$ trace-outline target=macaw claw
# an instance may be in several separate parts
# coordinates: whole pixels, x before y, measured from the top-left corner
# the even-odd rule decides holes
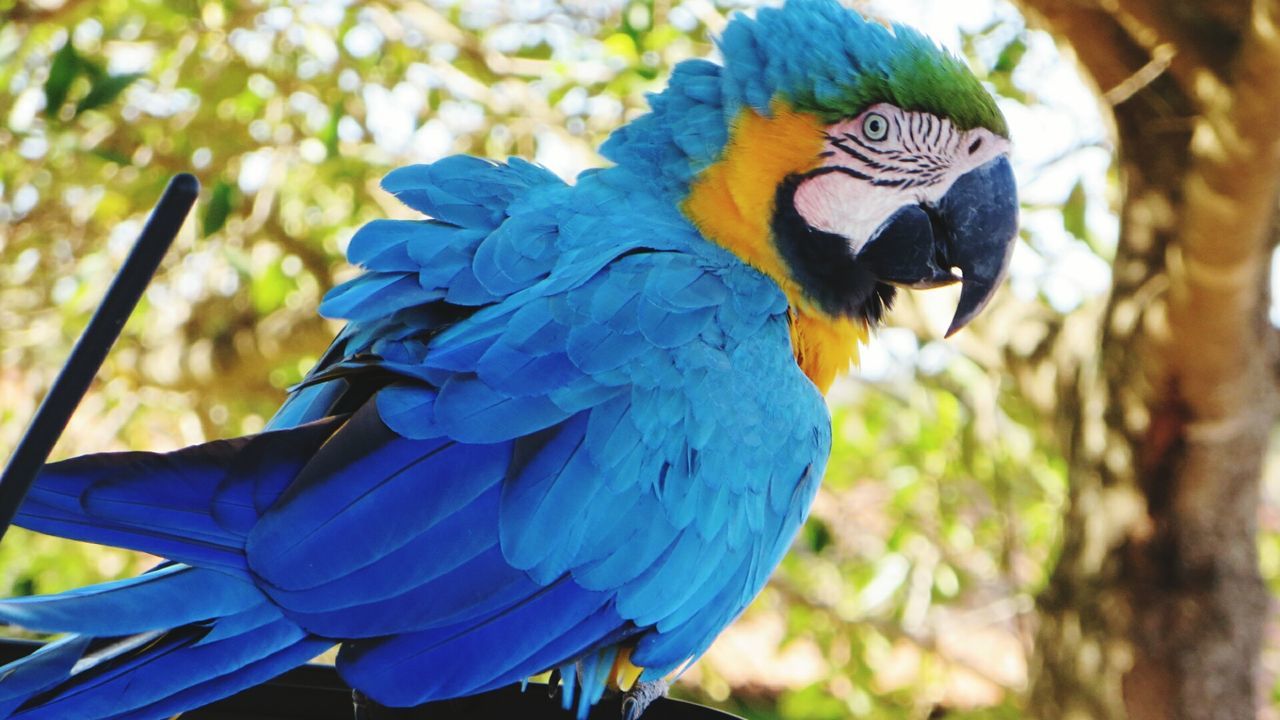
[[[623,720],[639,720],[643,713],[654,701],[667,695],[669,684],[664,680],[660,679],[652,682],[637,682],[630,690],[625,693],[621,708]]]
[[[353,720],[371,720],[372,716],[371,702],[367,696],[358,689],[352,689]]]

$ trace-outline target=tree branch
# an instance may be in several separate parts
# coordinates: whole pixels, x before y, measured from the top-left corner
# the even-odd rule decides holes
[[[7,23],[25,23],[29,24],[52,21],[74,10],[78,5],[82,4],[84,0],[66,0],[60,5],[51,7],[47,6],[36,6],[28,2],[20,2],[13,8],[6,13],[0,15],[0,25]]]
[[[1154,61],[1163,54],[1168,54],[1168,67],[1183,91],[1189,95],[1193,93],[1197,77],[1210,70],[1221,76],[1222,68],[1210,63],[1206,57],[1211,49],[1214,39],[1205,37],[1205,33],[1197,32],[1198,28],[1180,24],[1175,21],[1169,8],[1159,0],[1121,0],[1114,12],[1117,21],[1138,44],[1145,48]]]
[[[1173,284],[1171,323],[1175,345],[1192,356],[1173,354],[1184,397],[1194,414],[1208,422],[1236,414],[1240,407],[1255,406],[1260,400],[1253,389],[1251,371],[1258,359],[1239,353],[1244,348],[1257,348],[1264,338],[1256,324],[1271,250],[1271,230],[1280,184],[1280,125],[1274,122],[1275,109],[1280,105],[1280,36],[1276,24],[1276,2],[1258,2],[1236,66],[1233,85],[1207,99],[1204,116],[1197,122],[1192,147],[1192,169],[1186,181],[1187,208],[1183,220],[1182,241],[1170,261]]]

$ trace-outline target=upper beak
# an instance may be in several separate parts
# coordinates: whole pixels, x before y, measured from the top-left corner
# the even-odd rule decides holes
[[[956,282],[962,282],[960,299],[946,336],[955,334],[981,312],[993,297],[1007,271],[1018,224],[1018,204],[1015,179],[1007,156],[1000,156],[960,177],[935,206],[914,205],[901,208],[883,224],[857,257],[879,281],[914,288],[929,288]],[[950,268],[958,268],[963,277],[956,276]]]

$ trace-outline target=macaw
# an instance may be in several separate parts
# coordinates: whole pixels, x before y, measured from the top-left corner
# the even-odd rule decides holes
[[[364,273],[330,291],[319,310],[348,324],[262,432],[166,453],[127,452],[87,456],[47,465],[20,509],[18,524],[37,531],[153,553],[168,560],[142,576],[48,596],[0,601],[0,622],[69,635],[0,670],[0,718],[164,718],[258,684],[339,644],[336,671],[352,686],[383,705],[401,706],[478,693],[557,668],[565,706],[583,718],[608,686],[631,692],[633,717],[657,685],[699,657],[762,588],[806,517],[828,457],[832,431],[823,393],[851,363],[899,289],[962,285],[950,334],[967,324],[989,302],[1008,266],[1018,213],[1007,126],[994,100],[962,62],[907,26],[883,26],[829,0],[791,0],[784,7],[733,18],[718,41],[724,62],[681,62],[647,114],[614,132],[600,150],[613,165],[584,172],[571,185],[531,162],[456,156],[392,171],[382,185],[425,220],[374,220],[354,234],[347,255]]]

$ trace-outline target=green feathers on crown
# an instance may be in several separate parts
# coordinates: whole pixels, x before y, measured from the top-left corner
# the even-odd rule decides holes
[[[874,103],[888,102],[908,110],[923,111],[951,119],[962,130],[981,126],[1007,137],[1007,125],[993,98],[960,59],[941,49],[921,33],[902,25],[891,28],[866,20],[832,0],[790,0],[783,8],[761,9],[755,19],[740,13],[728,25],[719,43],[724,59],[723,67],[704,60],[686,60],[676,67],[665,91],[650,96],[652,112],[618,129],[600,149],[605,157],[646,177],[650,187],[682,197],[695,175],[717,160],[729,136],[729,128],[745,106],[768,117],[777,98],[801,112],[809,112],[830,123],[855,116]]]
[[[791,0],[783,7],[761,9],[754,20],[740,15],[729,24],[719,43],[724,56],[725,110],[731,115],[744,104],[768,115],[772,99],[779,97],[799,111],[814,113],[830,123],[856,115],[869,106],[884,101],[908,110],[928,112],[949,119],[963,130],[981,126],[1007,137],[1008,127],[993,98],[962,61],[910,27],[897,24],[890,28],[866,19],[832,0]]]

